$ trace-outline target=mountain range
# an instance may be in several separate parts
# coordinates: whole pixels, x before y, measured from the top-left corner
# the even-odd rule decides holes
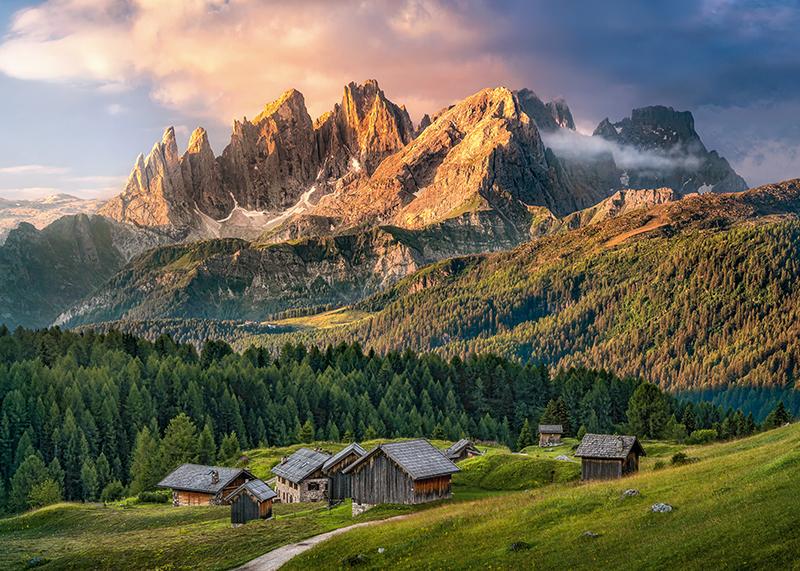
[[[655,263],[662,255],[674,265],[716,263],[708,272],[728,279],[733,245],[760,238],[776,251],[785,252],[797,211],[795,182],[749,191],[727,161],[701,143],[691,113],[660,106],[637,109],[619,121],[602,120],[592,135],[579,134],[570,108],[562,98],[546,102],[529,89],[486,88],[413,124],[405,108],[389,100],[374,80],[345,86],[341,102],[313,120],[299,91],[289,90],[251,119],[235,120],[229,144],[216,156],[202,127],[195,130],[182,155],[171,127],[146,156],[140,155],[122,192],[101,206],[95,215],[68,215],[41,229],[21,223],[0,247],[0,319],[10,325],[86,327],[109,323],[123,327],[215,321],[261,323],[283,315],[304,315],[335,308],[359,317],[342,326],[323,330],[282,326],[256,340],[267,345],[303,336],[321,343],[355,338],[380,350],[409,347],[461,354],[483,349],[560,364],[614,364],[621,372],[651,375],[667,386],[726,383],[742,378],[763,382],[760,357],[735,367],[737,379],[728,376],[731,367],[703,365],[707,378],[684,381],[698,365],[689,359],[676,377],[670,377],[665,355],[680,354],[673,329],[664,333],[652,320],[674,321],[690,308],[724,329],[699,290],[676,307],[678,269],[668,275]],[[768,311],[729,322],[758,329],[785,308],[777,304]],[[765,292],[786,277],[777,269],[756,258]],[[681,337],[696,356],[719,346],[720,339],[695,339],[696,347]],[[720,300],[742,299],[717,284]]]

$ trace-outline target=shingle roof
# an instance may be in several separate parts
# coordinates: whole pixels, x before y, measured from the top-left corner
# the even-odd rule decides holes
[[[444,455],[449,458],[459,455],[464,449],[468,447],[472,448],[476,450],[472,441],[466,438],[460,440],[454,444],[444,451]]]
[[[612,435],[600,434],[586,434],[577,449],[574,455],[578,457],[625,459],[635,446],[641,455],[647,455],[635,436]]]
[[[349,473],[357,466],[365,462],[368,458],[381,451],[392,460],[414,480],[429,478],[451,474],[459,471],[458,467],[445,456],[443,452],[437,449],[425,439],[413,440],[379,445],[368,454],[347,467],[344,472]]]
[[[262,502],[277,497],[277,493],[270,488],[265,482],[259,479],[252,479],[240,486],[226,497],[224,501],[228,501],[245,490],[249,491],[252,495]]]
[[[294,483],[299,483],[315,471],[320,469],[326,461],[330,458],[329,454],[324,453],[305,448],[301,448],[281,463],[272,469],[272,473],[282,477]]]
[[[327,471],[331,467],[337,464],[341,460],[347,457],[350,453],[355,452],[360,457],[366,455],[367,451],[357,443],[354,442],[349,445],[328,459],[322,466],[323,471]]]
[[[240,468],[235,468],[190,464],[182,464],[157,484],[158,487],[215,494],[221,490],[229,483],[241,474],[246,473],[252,477],[248,471]],[[218,472],[219,479],[217,483],[212,483],[212,471]]]
[[[540,434],[563,434],[563,425],[539,425],[538,429]]]

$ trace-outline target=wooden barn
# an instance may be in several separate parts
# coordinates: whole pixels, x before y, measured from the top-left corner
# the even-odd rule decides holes
[[[357,460],[367,454],[366,450],[357,443],[352,443],[328,459],[323,465],[322,470],[328,478],[328,482],[327,493],[329,502],[337,502],[351,497],[351,478],[350,474],[344,473],[344,469]]]
[[[459,471],[458,467],[441,452],[426,440],[421,439],[380,445],[345,468],[344,472],[351,475],[351,485],[353,504],[353,514],[356,515],[375,505],[387,503],[402,504],[417,504],[451,497],[451,475]]]
[[[254,479],[246,482],[237,488],[226,497],[225,501],[231,505],[231,521],[234,526],[243,524],[256,519],[269,519],[272,515],[272,503],[277,494],[266,483],[259,479]]]
[[[556,446],[561,444],[561,438],[563,434],[563,425],[539,425],[538,429],[540,438],[539,439],[539,446],[542,447]]]
[[[328,478],[324,473],[322,468],[326,461],[332,457],[328,454],[315,449],[301,448],[272,469],[272,473],[277,476],[276,489],[280,501],[286,503],[313,502],[322,500],[327,497]]]
[[[639,457],[647,455],[638,440],[635,436],[628,436],[597,434],[586,434],[575,452],[575,456],[581,458],[582,464],[582,480],[594,480],[615,479],[639,470]]]
[[[217,505],[226,503],[225,498],[234,490],[249,480],[256,478],[246,469],[190,464],[182,464],[156,485],[161,488],[172,489],[173,506]]]
[[[445,450],[444,455],[454,463],[468,458],[481,455],[481,452],[477,449],[472,441],[468,439],[461,439],[446,450]]]

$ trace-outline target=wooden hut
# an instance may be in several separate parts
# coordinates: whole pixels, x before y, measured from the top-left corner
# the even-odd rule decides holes
[[[272,473],[277,476],[276,489],[280,501],[286,503],[309,502],[319,501],[327,498],[327,491],[328,479],[322,469],[326,461],[332,457],[328,454],[315,449],[301,448],[272,469]]]
[[[461,439],[446,450],[444,454],[448,459],[455,463],[468,458],[481,455],[481,452],[477,449],[472,441],[468,439]]]
[[[234,526],[243,524],[255,519],[267,519],[272,517],[272,502],[277,495],[266,483],[259,479],[254,479],[246,482],[237,488],[226,497],[225,501],[231,505],[231,521]]]
[[[556,446],[561,444],[561,438],[563,434],[563,425],[539,425],[538,429],[540,438],[539,439],[539,446],[542,447]]]
[[[344,472],[351,475],[351,487],[353,503],[353,515],[357,515],[375,505],[384,503],[407,504],[417,504],[451,497],[451,475],[459,471],[458,467],[441,452],[426,440],[421,439],[380,445],[345,468]]]
[[[352,443],[332,456],[323,464],[322,469],[328,480],[327,493],[329,502],[337,502],[351,497],[351,475],[343,472],[345,468],[368,453],[357,443]]]
[[[167,488],[172,490],[173,505],[178,506],[213,505],[224,504],[227,496],[234,490],[249,480],[256,479],[247,469],[191,464],[182,464],[157,484],[158,488]]]
[[[575,456],[581,458],[582,464],[582,480],[598,480],[619,478],[624,475],[638,471],[639,465],[639,457],[647,455],[638,440],[635,436],[628,436],[597,434],[586,434],[575,452]]]

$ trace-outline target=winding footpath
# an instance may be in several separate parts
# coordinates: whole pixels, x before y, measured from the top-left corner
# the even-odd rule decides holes
[[[311,537],[300,542],[289,544],[275,549],[238,567],[235,571],[275,571],[294,557],[335,536],[357,528],[371,526],[405,519],[412,514],[406,514],[382,520],[376,520],[355,524],[337,529]]]

